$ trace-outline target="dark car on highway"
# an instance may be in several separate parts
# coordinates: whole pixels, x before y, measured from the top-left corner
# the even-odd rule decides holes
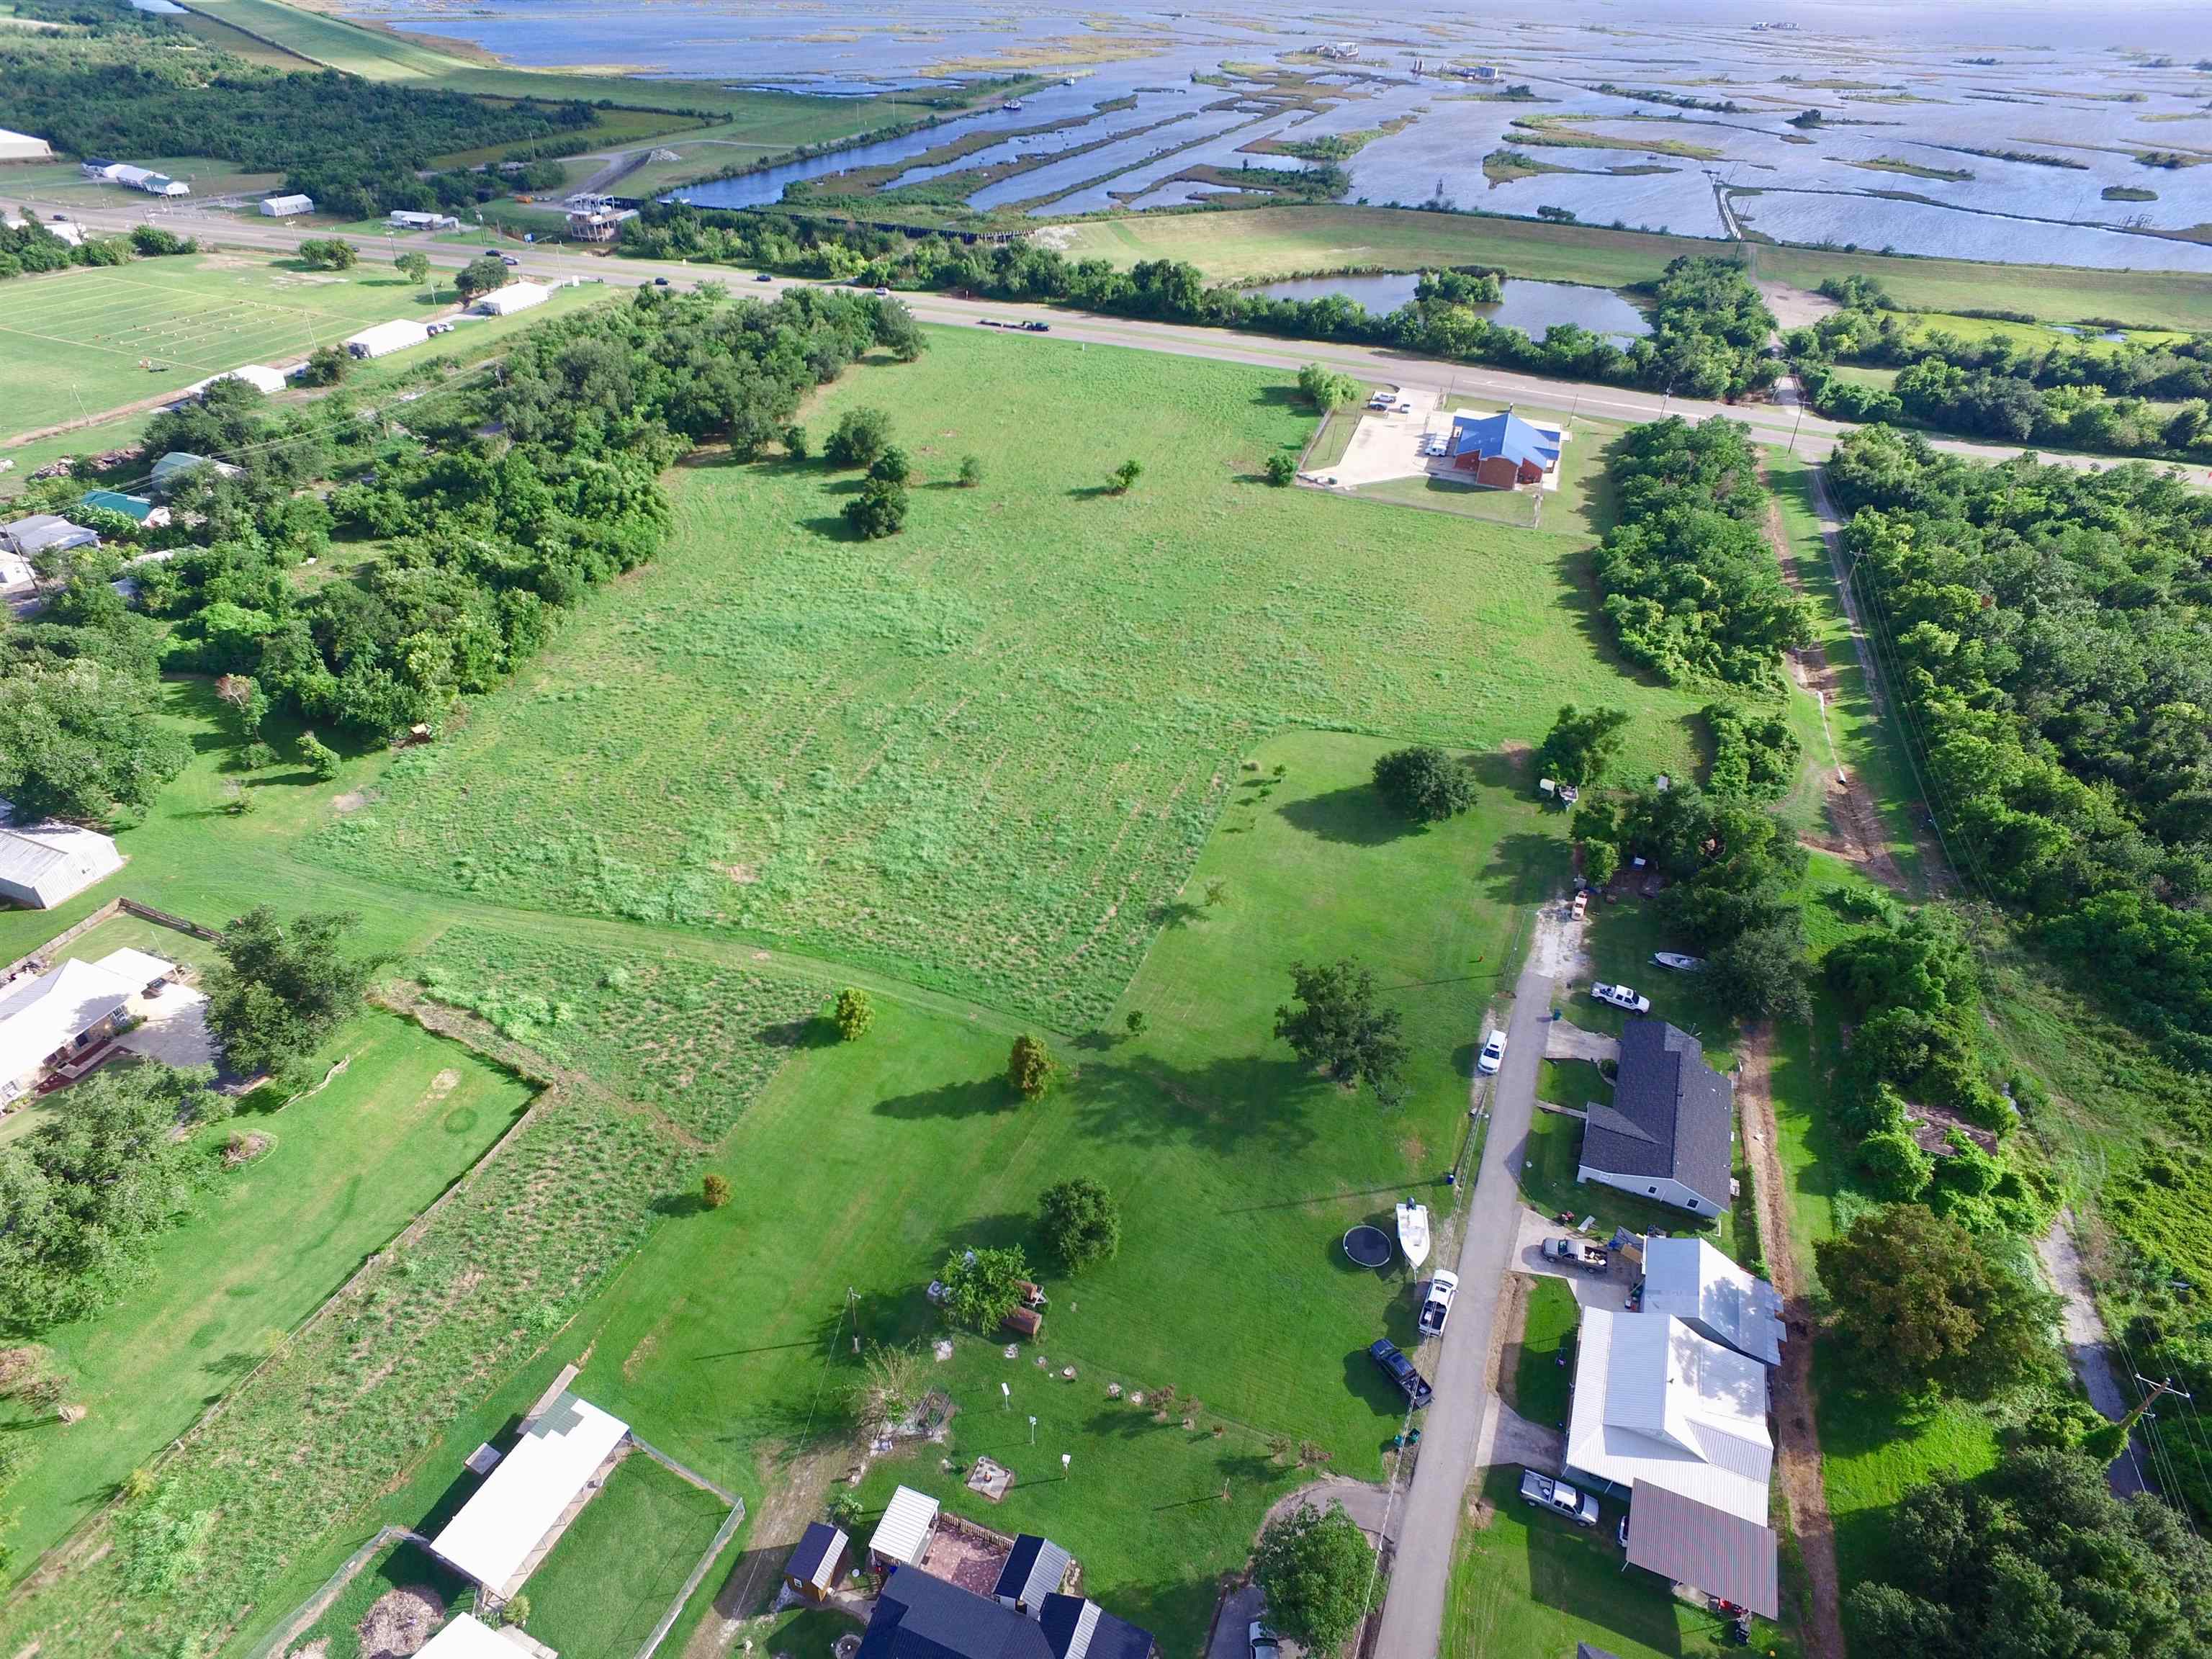
[[[1425,1407],[1432,1400],[1433,1389],[1407,1357],[1387,1339],[1379,1339],[1367,1350],[1370,1358],[1404,1393],[1415,1408]]]

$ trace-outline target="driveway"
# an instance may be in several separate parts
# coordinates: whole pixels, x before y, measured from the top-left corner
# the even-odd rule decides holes
[[[1543,970],[1557,955],[1546,934],[1557,925],[1547,916],[1540,920],[1538,941],[1516,986],[1505,1059],[1489,1095],[1490,1123],[1457,1264],[1461,1287],[1433,1376],[1437,1394],[1423,1425],[1424,1437],[1399,1529],[1401,1540],[1372,1652],[1390,1659],[1413,1659],[1437,1653],[1454,1545],[1484,1425],[1494,1398],[1486,1373],[1499,1292],[1517,1238],[1518,1175],[1526,1149],[1554,981]]]
[[[188,985],[171,983],[158,998],[135,998],[130,1012],[143,1017],[143,1023],[116,1039],[120,1048],[176,1067],[187,1069],[216,1064],[216,1046],[206,1023],[207,998],[204,993]]]
[[[1572,1060],[1593,1062],[1619,1061],[1619,1038],[1601,1033],[1586,1030],[1562,1018],[1551,1023],[1544,1040],[1546,1058],[1555,1060]]]
[[[1641,1273],[1623,1256],[1615,1255],[1607,1274],[1600,1275],[1547,1260],[1540,1249],[1545,1239],[1559,1237],[1565,1231],[1556,1223],[1524,1206],[1517,1209],[1518,1224],[1510,1270],[1559,1279],[1569,1285],[1579,1306],[1625,1311],[1628,1296]]]
[[[1206,1659],[1249,1659],[1247,1636],[1250,1620],[1263,1615],[1264,1599],[1257,1585],[1247,1583],[1231,1591],[1221,1608],[1206,1654]]]
[[[1334,465],[1316,471],[1334,480],[1337,487],[1349,489],[1391,479],[1419,476],[1425,465],[1421,452],[1425,434],[1434,421],[1442,391],[1433,386],[1398,386],[1399,400],[1413,404],[1411,412],[1401,414],[1394,410],[1344,411],[1334,418],[1357,418],[1358,424],[1345,453]]]
[[[1565,1437],[1558,1428],[1538,1424],[1524,1418],[1493,1395],[1479,1440],[1475,1461],[1480,1468],[1510,1465],[1556,1472],[1562,1468]]]

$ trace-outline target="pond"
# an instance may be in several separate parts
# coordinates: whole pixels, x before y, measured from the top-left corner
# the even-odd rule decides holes
[[[1652,328],[1643,313],[1616,291],[1599,287],[1507,278],[1499,304],[1474,307],[1492,322],[1520,329],[1540,341],[1553,325],[1572,323],[1619,343],[1648,335]],[[1397,273],[1301,278],[1267,284],[1251,290],[1277,298],[1310,300],[1334,295],[1346,295],[1374,315],[1383,315],[1413,300],[1419,279],[1416,274]]]

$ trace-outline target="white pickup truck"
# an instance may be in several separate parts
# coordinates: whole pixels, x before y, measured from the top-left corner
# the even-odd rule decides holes
[[[1561,1516],[1581,1526],[1595,1527],[1601,1518],[1598,1503],[1595,1497],[1535,1471],[1524,1469],[1520,1482],[1520,1494],[1525,1502]]]

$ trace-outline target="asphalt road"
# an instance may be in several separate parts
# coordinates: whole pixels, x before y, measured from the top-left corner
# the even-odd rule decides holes
[[[1466,1490],[1475,1467],[1478,1438],[1492,1395],[1486,1371],[1498,1302],[1519,1230],[1518,1176],[1528,1135],[1554,981],[1531,964],[1518,977],[1508,1023],[1507,1054],[1490,1093],[1490,1121],[1456,1267],[1461,1283],[1431,1378],[1437,1394],[1425,1415],[1419,1459],[1396,1530],[1397,1551],[1373,1651],[1382,1659],[1410,1659],[1438,1652],[1448,1584]]]
[[[1746,423],[1759,441],[1784,445],[1808,459],[1824,459],[1852,424],[1826,420],[1790,402],[1728,405],[1621,388],[1545,379],[1427,358],[1399,350],[1337,343],[1285,340],[1215,329],[1106,317],[1058,307],[903,293],[899,297],[919,319],[933,323],[971,325],[983,319],[1045,322],[1055,337],[1288,370],[1315,361],[1372,380],[1441,386],[1453,398],[1534,406],[1633,423],[1671,414],[1698,421],[1717,413]],[[486,235],[486,243],[520,258],[522,274],[536,277],[584,277],[628,286],[664,276],[674,287],[719,283],[764,297],[810,283],[721,266],[708,267],[517,244]],[[148,222],[229,246],[289,253],[307,236],[330,234],[191,206],[172,208],[119,199],[115,205],[90,210],[27,197],[21,205],[43,220],[59,213],[92,229],[114,233]],[[434,267],[458,268],[483,248],[359,233],[344,237],[372,258],[388,258],[395,248],[423,253]],[[1936,448],[1978,459],[2001,459],[2022,453],[2016,447],[1936,439]],[[2112,459],[2045,453],[2045,460],[2086,467],[2112,465]]]

